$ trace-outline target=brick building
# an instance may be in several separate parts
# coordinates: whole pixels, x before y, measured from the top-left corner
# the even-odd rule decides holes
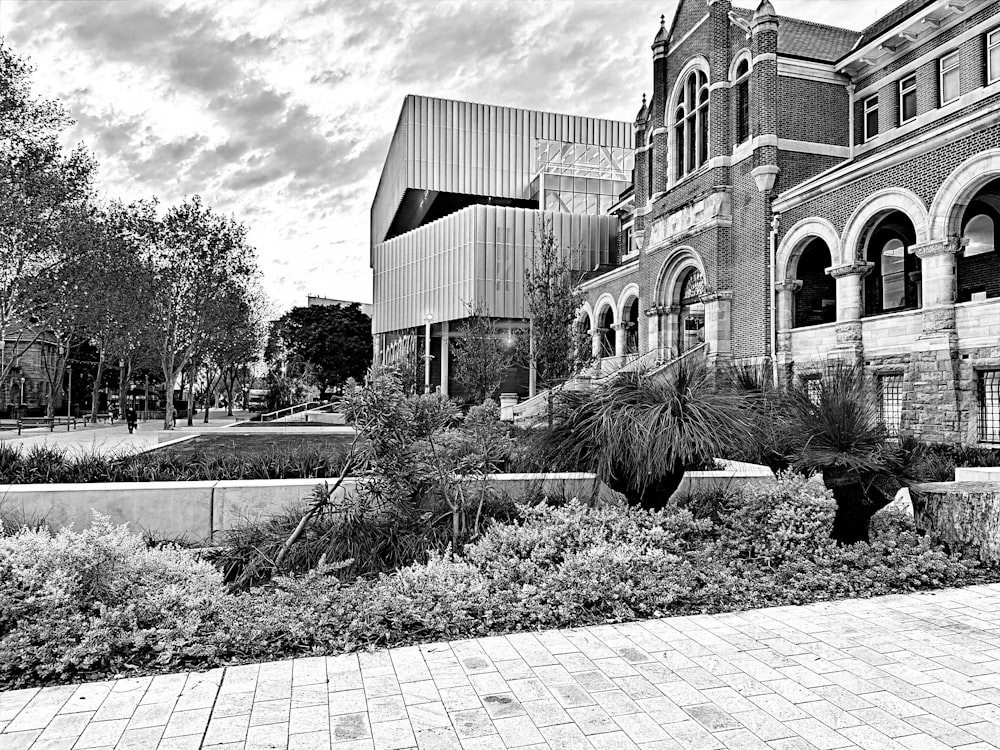
[[[729,0],[682,0],[671,22],[662,19],[652,45],[652,88],[634,120],[635,164],[633,184],[611,209],[621,220],[618,266],[584,284],[586,302],[578,324],[593,335],[593,353],[616,365],[630,356],[667,361],[701,344],[710,361],[768,362],[780,373],[807,376],[835,356],[865,363],[874,374],[886,424],[931,441],[1000,443],[1000,148],[1000,4],[987,0],[909,0],[861,32],[780,16],[769,0],[752,9],[734,7]]]

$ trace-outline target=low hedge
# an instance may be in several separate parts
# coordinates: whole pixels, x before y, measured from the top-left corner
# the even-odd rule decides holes
[[[835,506],[823,486],[787,475],[771,487],[749,488],[719,504],[703,519],[678,506],[654,513],[625,507],[589,509],[577,503],[526,509],[517,523],[495,523],[460,555],[441,554],[391,573],[344,582],[337,579],[339,563],[241,594],[228,593],[217,571],[182,550],[147,550],[139,540],[103,521],[81,534],[24,530],[0,539],[0,687],[15,687],[221,665],[542,628],[558,628],[682,614],[719,612],[849,597],[862,597],[1000,580],[998,568],[953,555],[916,533],[909,518],[885,512],[873,522],[872,543],[841,547],[828,539]]]

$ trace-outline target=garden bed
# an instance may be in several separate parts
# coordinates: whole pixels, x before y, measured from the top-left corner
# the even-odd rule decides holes
[[[798,477],[783,477],[769,487],[745,487],[700,519],[675,504],[658,513],[617,506],[590,508],[577,504],[520,509],[520,520],[495,524],[459,554],[433,554],[429,560],[376,576],[339,581],[344,566],[338,562],[243,593],[228,592],[219,571],[182,549],[149,549],[126,530],[104,522],[80,534],[28,532],[0,539],[0,689],[213,667],[223,665],[541,629],[569,627],[691,613],[711,613],[852,597],[863,597],[1000,580],[997,566],[948,553],[915,531],[910,518],[885,513],[874,522],[871,542],[838,547],[829,537],[835,505],[825,488]]]

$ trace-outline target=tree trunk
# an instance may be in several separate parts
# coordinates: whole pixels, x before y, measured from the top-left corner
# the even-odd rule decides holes
[[[207,365],[205,369],[206,383],[206,390],[204,398],[205,412],[203,423],[208,424],[209,422],[209,414],[214,382],[210,369]]]
[[[901,485],[888,475],[860,478],[841,476],[831,472],[824,472],[824,483],[831,491],[837,503],[837,508],[830,537],[842,545],[870,541],[870,520],[877,512],[890,503]]]
[[[193,426],[194,394],[194,390],[197,372],[197,364],[193,361],[190,367],[190,381],[188,393],[187,408],[187,426]]]
[[[161,362],[164,379],[165,408],[164,425],[164,430],[173,430],[173,407],[174,379],[177,374],[174,370],[174,358],[171,354],[165,361]]]
[[[608,487],[624,495],[630,505],[637,506],[647,510],[660,510],[666,507],[671,497],[677,490],[683,478],[685,471],[682,463],[676,462],[670,472],[655,480],[649,481],[643,489],[639,490],[632,486],[624,472],[620,472],[603,480]]]
[[[105,358],[105,351],[103,342],[99,348],[99,355],[97,371],[93,387],[91,411],[91,419],[96,423],[97,414],[99,410],[99,392],[104,370]]]
[[[231,417],[234,416],[233,411],[233,393],[235,381],[235,375],[230,368],[228,375],[224,380],[223,383],[225,389],[227,402],[227,416]]]

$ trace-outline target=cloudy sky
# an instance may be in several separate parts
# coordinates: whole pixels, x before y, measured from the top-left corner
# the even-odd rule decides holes
[[[0,36],[35,65],[37,93],[62,100],[77,122],[67,141],[83,141],[99,159],[101,191],[109,198],[132,199],[156,195],[166,204],[195,193],[247,223],[260,256],[265,286],[277,310],[304,303],[308,294],[370,302],[371,276],[368,266],[368,212],[403,96],[411,93],[602,117],[631,120],[651,76],[649,47],[661,13],[672,15],[675,0],[249,0],[0,0]],[[779,13],[860,29],[897,4],[899,0],[773,0]]]

